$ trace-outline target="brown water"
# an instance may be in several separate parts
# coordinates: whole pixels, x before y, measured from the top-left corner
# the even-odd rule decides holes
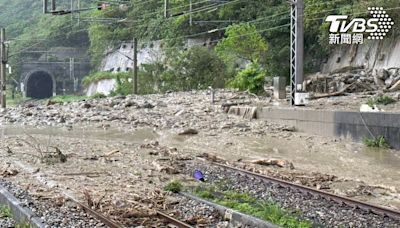
[[[119,129],[114,128],[110,129],[94,128],[78,128],[68,129],[64,127],[42,127],[38,128],[32,127],[22,127],[7,126],[0,129],[0,139],[6,136],[10,137],[14,136],[25,135],[41,135],[58,137],[77,138],[89,139],[106,140],[116,140],[129,142],[136,143],[142,143],[145,141],[149,141],[157,139],[159,136],[159,134],[153,130],[149,128],[139,129],[132,132],[125,132]]]
[[[308,172],[318,172],[335,175],[339,177],[352,180],[363,181],[373,185],[394,186],[400,190],[400,151],[375,149],[367,148],[361,144],[345,141],[337,141],[327,138],[302,135],[284,138],[280,137],[274,137],[270,135],[260,138],[241,136],[201,137],[189,137],[184,140],[178,141],[177,140],[171,141],[167,136],[164,141],[174,146],[199,153],[207,152],[216,154],[230,160],[236,160],[240,158],[249,160],[263,158],[276,158],[288,160],[292,162],[297,170]]]
[[[75,128],[71,130],[64,128],[45,127],[41,128],[8,126],[0,128],[0,140],[5,136],[9,137],[27,134],[34,135],[56,136],[60,137],[103,140],[108,141],[118,141],[139,144],[155,140],[160,141],[161,145],[173,146],[197,154],[206,152],[216,154],[229,160],[235,160],[240,158],[247,160],[262,158],[279,158],[291,161],[297,170],[309,172],[318,172],[335,175],[339,177],[354,180],[364,181],[369,184],[394,187],[400,190],[400,151],[375,149],[367,148],[363,145],[346,141],[339,141],[323,137],[303,135],[298,133],[286,136],[279,136],[270,135],[258,138],[247,136],[233,136],[225,133],[215,136],[198,135],[194,136],[177,136],[175,132],[167,131],[157,132],[149,128],[141,129],[130,132],[125,132],[120,129],[84,128]]]

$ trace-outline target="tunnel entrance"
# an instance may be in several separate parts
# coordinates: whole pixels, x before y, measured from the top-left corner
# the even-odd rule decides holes
[[[48,98],[53,96],[53,80],[50,74],[46,72],[42,71],[37,71],[39,72],[35,72],[29,76],[28,77],[26,84],[26,96],[32,98],[37,99],[41,99]]]

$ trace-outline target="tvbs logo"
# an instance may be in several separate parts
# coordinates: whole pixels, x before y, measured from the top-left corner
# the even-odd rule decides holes
[[[330,26],[329,31],[330,32],[329,41],[330,44],[362,44],[364,40],[364,34],[367,34],[367,39],[374,40],[382,40],[390,31],[394,25],[394,21],[389,16],[385,10],[381,7],[371,7],[367,9],[371,15],[371,18],[367,19],[363,18],[355,18],[349,21],[349,16],[345,15],[331,15],[326,18],[326,22],[330,22]]]

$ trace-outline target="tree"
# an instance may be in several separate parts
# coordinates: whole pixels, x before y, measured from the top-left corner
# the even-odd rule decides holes
[[[226,31],[226,36],[216,47],[216,51],[221,58],[226,62],[231,63],[239,59],[245,60],[249,61],[253,63],[257,63],[261,61],[265,58],[268,48],[268,44],[257,30],[256,26],[246,23],[244,24],[239,24],[230,26]]]
[[[264,89],[265,78],[266,76],[265,72],[262,68],[258,63],[250,63],[245,69],[241,70],[233,80],[228,83],[229,87],[237,88],[243,91],[244,91],[248,90],[249,92],[256,93],[261,93]]]
[[[222,87],[225,85],[226,69],[224,62],[215,54],[215,52],[205,47],[194,47],[186,51],[176,54],[177,53],[172,54],[175,56],[169,56],[169,70],[164,73],[162,79],[164,82],[164,90],[182,90],[201,89],[205,89],[210,86],[217,87]]]

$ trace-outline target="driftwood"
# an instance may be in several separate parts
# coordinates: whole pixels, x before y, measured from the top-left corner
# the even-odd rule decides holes
[[[309,98],[312,100],[315,99],[319,99],[324,98],[338,96],[343,95],[349,88],[355,84],[356,83],[351,83],[353,84],[348,85],[341,90],[339,91],[327,94],[317,95],[315,95]]]
[[[111,151],[103,156],[101,157],[109,157],[115,154],[121,152],[118,150],[115,150]]]
[[[292,163],[286,160],[278,159],[259,159],[261,160],[256,160],[251,162],[251,163],[266,166],[275,166],[283,168],[286,167],[292,169],[294,169],[294,167]]]
[[[234,103],[225,103],[221,105],[223,108],[235,106],[242,105],[248,105],[252,103],[250,102],[236,102]]]
[[[396,83],[390,88],[389,89],[388,91],[390,92],[394,92],[400,90],[400,80]]]
[[[189,128],[191,129],[187,129],[177,134],[180,135],[197,135],[199,132],[197,130],[193,129]]]

